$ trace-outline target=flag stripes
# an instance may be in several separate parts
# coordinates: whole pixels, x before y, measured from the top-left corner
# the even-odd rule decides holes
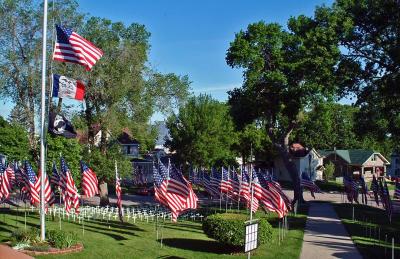
[[[53,55],[53,59],[58,61],[75,63],[85,66],[86,70],[90,70],[94,65],[103,55],[103,51],[95,46],[94,44],[82,37],[68,28],[64,28],[57,25],[56,24],[57,38]]]

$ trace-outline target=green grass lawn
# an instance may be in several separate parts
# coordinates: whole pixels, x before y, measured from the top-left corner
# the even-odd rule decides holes
[[[355,222],[352,219],[353,209],[353,205],[349,204],[333,204],[338,215],[341,219],[353,241],[364,258],[391,258],[391,242],[393,236],[395,239],[395,258],[400,258],[400,216],[392,217],[392,223],[390,223],[385,211],[381,209],[376,208],[364,205],[354,205]]]
[[[94,258],[98,259],[125,258],[229,258],[244,258],[244,253],[232,254],[224,248],[224,246],[206,236],[202,230],[201,222],[181,221],[177,223],[165,222],[163,229],[163,247],[161,247],[160,242],[156,240],[155,224],[151,222],[141,221],[121,223],[117,221],[110,221],[92,220],[84,224],[85,231],[83,235],[82,225],[74,222],[63,220],[61,229],[74,232],[78,235],[78,239],[84,244],[85,250],[77,254],[50,256],[42,256],[37,258]],[[288,220],[290,229],[283,241],[278,244],[278,220],[273,213],[268,216],[273,229],[273,239],[271,243],[261,246],[251,254],[253,258],[298,258],[301,249],[306,218],[307,208],[302,208],[296,216],[289,216]],[[10,234],[15,228],[24,228],[24,213],[20,210],[17,215],[15,210],[3,209],[0,214],[0,238],[2,242],[9,240]],[[39,227],[39,218],[37,213],[31,211],[27,217],[27,227]],[[56,216],[54,221],[48,217],[46,223],[47,229],[59,229],[59,220]]]

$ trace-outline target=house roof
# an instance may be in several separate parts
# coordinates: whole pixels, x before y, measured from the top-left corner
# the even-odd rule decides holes
[[[378,155],[387,163],[388,163],[387,159],[382,155],[378,152],[372,151],[374,150],[356,149],[350,149],[348,150],[319,150],[318,152],[322,155],[326,157],[330,155],[335,153],[343,159],[350,164],[359,165],[361,165],[365,163],[373,154],[377,154]]]
[[[124,128],[122,133],[118,136],[118,142],[123,145],[128,145],[139,144],[139,142],[135,139],[131,137],[130,131],[126,128]]]

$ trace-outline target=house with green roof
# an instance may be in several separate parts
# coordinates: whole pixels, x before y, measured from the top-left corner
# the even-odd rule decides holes
[[[363,175],[365,179],[372,178],[373,174],[380,176],[386,175],[386,170],[390,163],[383,155],[378,152],[372,150],[358,149],[338,150],[321,150],[317,151],[324,157],[324,166],[330,162],[332,162],[335,166],[335,170],[334,177],[340,177],[345,175],[350,176],[355,175],[353,174]]]

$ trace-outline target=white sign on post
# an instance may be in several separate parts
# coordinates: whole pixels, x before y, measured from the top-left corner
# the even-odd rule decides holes
[[[245,231],[245,252],[248,252],[256,249],[258,244],[258,222],[245,222],[247,223]]]

